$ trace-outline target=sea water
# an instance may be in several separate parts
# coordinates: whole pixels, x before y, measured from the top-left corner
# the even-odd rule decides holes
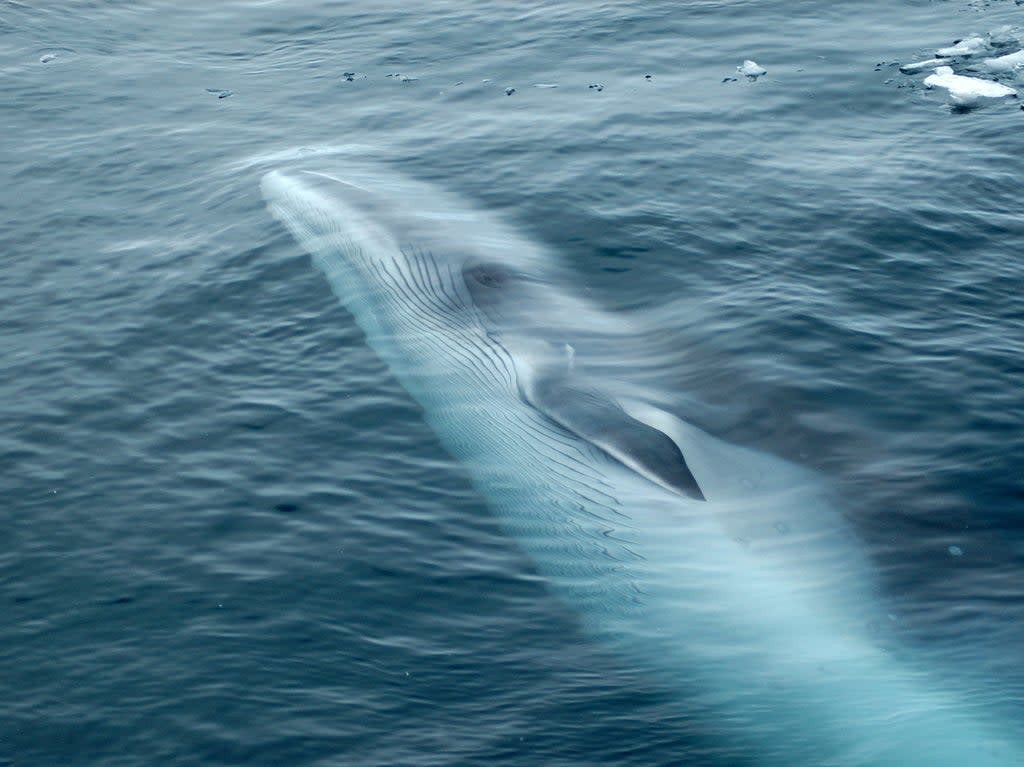
[[[633,2],[629,3],[33,2],[0,4],[0,328],[0,606],[0,765],[734,765],[730,742],[709,740],[685,702],[591,640],[505,533],[298,246],[266,212],[257,187],[262,172],[293,159],[361,152],[491,210],[560,257],[588,301],[646,322],[649,332],[595,367],[661,393],[721,439],[775,454],[815,471],[829,483],[880,576],[890,630],[931,659],[943,683],[976,691],[969,704],[1024,722],[1024,256],[1024,113],[1013,99],[963,112],[899,68],[975,34],[993,43],[988,58],[1024,48],[1024,9],[1013,2]],[[967,56],[955,68],[1024,90],[1021,72],[983,73]],[[753,79],[736,70],[749,58],[767,72]]]

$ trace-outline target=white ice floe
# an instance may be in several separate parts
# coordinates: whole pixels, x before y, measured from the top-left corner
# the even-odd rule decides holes
[[[940,66],[948,66],[948,60],[941,58],[933,58],[900,66],[899,69],[904,74],[915,74],[927,69],[933,69]]]
[[[954,57],[967,57],[987,52],[989,48],[989,43],[983,38],[977,35],[973,35],[960,41],[952,46],[940,49],[936,51],[936,56],[945,58]]]
[[[747,59],[743,63],[743,64],[737,67],[737,71],[750,78],[755,79],[760,76],[766,74],[767,70],[762,67],[752,60]]]
[[[951,67],[938,67],[934,73],[925,78],[924,83],[929,89],[934,87],[947,90],[950,102],[959,107],[969,108],[981,105],[991,100],[1013,97],[1017,95],[1015,90],[999,83],[988,80],[954,74]]]
[[[986,58],[983,63],[989,71],[999,73],[1007,73],[1020,68],[1024,68],[1024,49],[1017,52],[994,58]]]

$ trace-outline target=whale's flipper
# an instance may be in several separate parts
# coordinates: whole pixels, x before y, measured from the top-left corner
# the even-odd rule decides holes
[[[525,395],[528,402],[552,420],[650,480],[680,494],[703,501],[705,497],[687,464],[680,447],[667,434],[628,414],[614,398],[596,389],[575,383],[568,375],[555,375],[534,380]]]

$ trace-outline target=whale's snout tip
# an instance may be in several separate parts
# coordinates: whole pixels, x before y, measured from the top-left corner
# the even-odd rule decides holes
[[[267,202],[280,198],[284,191],[287,180],[286,172],[279,170],[272,170],[261,177],[260,184],[260,190],[263,197]]]

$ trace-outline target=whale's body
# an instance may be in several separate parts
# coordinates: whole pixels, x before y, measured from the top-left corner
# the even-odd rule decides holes
[[[273,171],[261,183],[268,207],[309,253],[366,334],[367,341],[413,397],[448,450],[466,466],[480,493],[564,601],[578,611],[587,630],[658,681],[680,692],[749,763],[772,767],[1018,767],[1024,763],[1018,732],[941,687],[929,670],[915,667],[912,652],[891,649],[870,563],[816,475],[777,457],[720,441],[638,396],[621,397],[577,372],[574,354],[590,341],[607,344],[623,333],[622,319],[601,311],[567,290],[555,258],[501,221],[434,188],[382,170],[346,170],[344,175],[306,170]]]

